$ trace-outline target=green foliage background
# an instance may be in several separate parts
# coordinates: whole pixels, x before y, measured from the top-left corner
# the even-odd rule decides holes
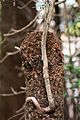
[[[75,36],[73,35],[78,36],[80,36],[80,13],[79,11],[76,15],[74,22],[69,25],[69,31],[70,35]]]

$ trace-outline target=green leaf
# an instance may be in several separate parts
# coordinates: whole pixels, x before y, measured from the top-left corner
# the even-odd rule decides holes
[[[66,97],[67,96],[67,92],[64,92],[63,96]]]
[[[78,79],[78,88],[80,88],[80,79]]]

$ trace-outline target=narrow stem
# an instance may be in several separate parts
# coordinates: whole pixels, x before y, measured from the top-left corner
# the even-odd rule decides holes
[[[53,0],[50,5],[51,6],[45,6],[45,20],[44,24],[42,37],[41,46],[42,53],[43,67],[43,76],[45,83],[46,90],[49,104],[49,106],[52,110],[54,107],[54,99],[52,95],[50,83],[48,69],[48,60],[47,56],[46,47],[47,35],[48,31],[52,16],[54,12],[54,8],[55,0]]]

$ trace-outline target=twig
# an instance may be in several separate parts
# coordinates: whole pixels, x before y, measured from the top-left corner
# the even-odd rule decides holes
[[[75,51],[76,52],[72,54],[71,57],[72,58],[79,55],[80,53],[80,49],[78,49]]]
[[[17,49],[20,53],[21,51],[20,47],[16,46],[15,45],[15,49]]]
[[[25,106],[25,104],[23,104],[23,105],[20,109],[15,112],[18,113],[24,110]]]
[[[4,36],[6,37],[1,41],[0,40],[0,45],[4,44],[8,38],[9,37]],[[9,34],[17,30],[13,29],[12,27],[9,32],[6,34]]]
[[[13,93],[6,93],[8,94],[4,93],[5,94],[0,94],[0,96],[5,97],[18,96],[16,95],[24,94],[26,92],[24,91],[21,91],[17,92],[15,94]]]
[[[66,2],[66,0],[62,0],[62,1],[55,2],[55,4],[53,5],[58,5],[62,3]]]
[[[74,107],[71,97],[73,96],[73,92],[70,86],[70,85],[68,85],[68,87],[68,89],[66,85],[66,87],[68,95],[67,104],[68,102],[68,107],[69,115],[69,119],[74,119],[74,114],[73,105]],[[69,61],[72,65],[71,49],[70,36],[69,31],[68,20],[67,16],[67,12],[66,3],[64,1],[63,5],[64,3],[64,7],[65,13],[64,12],[65,18],[66,26],[68,30],[67,31],[68,36],[69,50],[70,55],[69,60]],[[72,81],[70,77],[68,81],[67,79],[68,84],[70,84],[71,84]],[[71,68],[70,70],[70,76],[71,74]],[[71,80],[71,81],[70,82],[70,80]]]
[[[26,99],[26,103],[29,103],[27,102],[32,101],[37,110],[38,110],[43,113],[48,113],[54,110],[49,107],[51,106],[45,107],[46,108],[41,107],[39,103],[35,97],[27,97]],[[16,112],[18,113],[22,111],[25,107],[25,103],[22,107],[23,108],[21,108]],[[62,94],[61,96],[63,96]]]
[[[25,90],[26,90],[26,87],[22,87],[21,85],[20,89]]]
[[[24,119],[25,115],[22,115],[19,120],[20,120]]]
[[[17,94],[17,92],[13,89],[15,88],[11,87],[11,92],[12,90],[13,94]]]
[[[26,98],[26,103],[30,101],[32,101],[36,108],[41,112],[50,112],[51,111],[50,107],[42,108],[39,103],[36,99],[35,97],[30,97]]]
[[[37,18],[37,15],[29,24],[18,30],[13,29],[13,32],[12,33],[4,34],[4,37],[12,36],[25,30],[33,24]]]
[[[12,56],[17,54],[22,51],[20,49],[19,47],[14,47],[18,50],[17,51],[11,52],[6,52],[6,55],[0,60],[0,64],[4,62],[9,56]]]
[[[64,12],[65,18],[66,26],[68,30],[67,31],[68,37],[69,47],[70,57],[71,55],[71,50],[70,39],[69,28],[68,24],[67,11],[65,1],[64,4],[63,2],[64,6],[65,14]]]
[[[35,2],[35,0],[31,0],[24,5],[22,7],[18,6],[17,8],[21,10],[28,6],[31,2]],[[67,0],[61,0],[63,1],[55,2],[54,6],[55,4],[55,6],[60,4],[66,1]]]
[[[25,113],[23,112],[20,113],[15,115],[9,118],[8,120],[10,120],[14,118],[23,114]]]
[[[49,27],[52,16],[54,12],[54,8],[55,0],[53,0],[51,3],[51,4],[48,9],[49,11],[47,15],[46,13],[47,19],[46,17],[43,29],[42,39],[41,44],[42,57],[43,63],[43,75],[45,83],[46,90],[49,104],[50,109],[53,109],[54,107],[54,98],[52,96],[51,90],[49,77],[48,68],[48,62],[46,50],[46,46],[47,34]]]
[[[31,2],[35,2],[35,0],[31,0],[29,1],[24,5],[22,7],[18,6],[17,8],[21,10],[28,6]]]
[[[4,44],[7,38],[8,37],[4,38],[1,42],[0,40],[0,45]],[[12,29],[10,29],[10,32],[9,30],[7,34],[11,33],[12,31]]]

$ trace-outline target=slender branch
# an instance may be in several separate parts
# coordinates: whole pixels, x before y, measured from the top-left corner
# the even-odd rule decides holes
[[[25,117],[25,115],[22,115],[19,120],[23,120]]]
[[[42,56],[43,64],[43,75],[45,83],[46,90],[49,104],[50,109],[53,109],[54,107],[54,98],[52,96],[51,90],[49,77],[48,68],[48,62],[46,50],[46,46],[47,34],[49,27],[52,16],[54,12],[54,8],[55,0],[53,0],[50,5],[48,9],[49,10],[47,15],[46,6],[45,7],[45,15],[46,13],[45,20],[43,30],[42,38],[41,45]]]
[[[26,90],[26,87],[22,87],[21,85],[20,89],[25,90]]]
[[[19,51],[20,53],[21,51],[20,47],[16,46],[15,45],[15,49]]]
[[[38,110],[43,113],[48,113],[54,110],[49,107],[51,106],[45,107],[46,108],[41,107],[39,103],[35,97],[27,97],[26,99],[26,103],[27,103],[31,101],[32,101],[37,110]],[[22,108],[21,108],[16,112],[18,113],[22,111],[25,107],[25,105],[23,105]],[[61,96],[63,96],[62,94]]]
[[[73,110],[73,103],[71,97],[73,96],[73,92],[71,88],[70,85],[67,84],[71,84],[72,81],[70,77],[69,80],[66,81],[66,85],[67,85],[66,88],[67,89],[67,93],[68,93],[68,99],[67,99],[67,103],[68,103],[68,111],[69,111],[69,117],[70,119],[74,119],[74,110]],[[64,14],[65,16],[66,27],[68,29],[67,34],[68,34],[69,52],[70,53],[69,61],[72,64],[71,60],[72,61],[72,57],[71,57],[71,42],[70,42],[71,40],[70,41],[69,26],[68,27],[67,8],[66,8],[66,3],[65,2],[63,4],[64,5],[64,9],[65,11],[64,11],[65,13]],[[70,75],[71,75],[71,69],[70,69]],[[69,86],[67,87],[67,86]],[[71,80],[71,81],[70,80]]]
[[[35,97],[29,97],[27,98],[26,99],[26,103],[30,101],[32,101],[36,108],[37,109],[41,112],[50,112],[51,111],[50,107],[42,108],[39,103],[36,99]]]
[[[67,12],[66,3],[64,1],[63,5],[64,3],[64,7],[65,13],[64,12],[65,18],[66,26],[68,30],[67,32],[68,36],[69,47],[70,57],[71,55],[71,50],[70,39],[69,28],[68,23]]]
[[[5,94],[0,94],[0,96],[5,97],[18,96],[16,95],[24,94],[26,92],[24,91],[21,91],[17,92],[15,94],[13,93],[6,93],[8,94],[4,93]]]
[[[18,6],[17,8],[21,10],[28,6],[31,2],[35,2],[35,0],[31,0],[29,1],[24,5],[22,7]]]
[[[20,113],[15,115],[9,118],[8,120],[10,120],[17,117],[18,116],[19,116],[25,113],[23,112]]]
[[[24,5],[22,7],[18,6],[17,8],[21,10],[28,6],[31,2],[35,2],[37,0],[31,0],[29,1]],[[63,0],[61,1],[55,2],[55,6],[60,4],[66,1],[67,0]]]
[[[17,92],[13,89],[15,88],[11,87],[11,92],[12,90],[13,94],[17,94]]]
[[[72,58],[79,55],[80,53],[80,49],[78,49],[71,55],[71,59]]]
[[[18,30],[13,29],[13,32],[11,33],[4,34],[4,37],[12,36],[25,30],[33,24],[37,18],[37,15],[29,24]]]
[[[0,40],[0,45],[4,44],[7,38],[8,37],[4,38],[1,42]],[[12,30],[11,28],[9,32],[8,30],[8,34],[12,32]]]
[[[9,37],[4,36],[6,37],[1,41],[0,40],[0,45],[4,44],[8,38]],[[16,30],[12,28],[11,28],[9,32],[6,34],[10,34],[15,31],[16,33]]]
[[[20,49],[20,48],[15,46],[15,47],[17,50],[18,51],[11,52],[7,52],[5,56],[0,60],[0,64],[4,62],[9,56],[12,56],[17,54],[22,51]]]
[[[62,1],[55,2],[55,4],[53,5],[58,5],[62,3],[66,2],[66,0],[62,0]]]
[[[19,113],[24,110],[25,106],[25,104],[23,104],[23,105],[20,109],[15,112],[18,113]]]

